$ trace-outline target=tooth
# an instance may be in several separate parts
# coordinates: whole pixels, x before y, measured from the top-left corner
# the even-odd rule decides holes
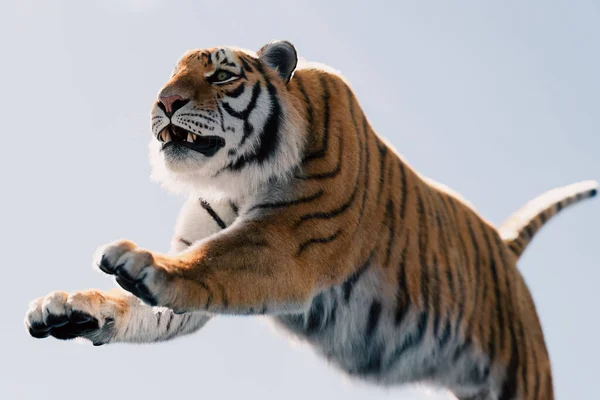
[[[190,133],[188,133],[187,140],[188,142],[193,143],[194,141],[193,135],[194,137],[194,135]]]
[[[168,142],[171,141],[171,136],[169,132],[166,132],[165,138],[164,142],[165,141],[166,144]]]
[[[166,130],[163,130],[161,133],[160,137],[163,142],[165,142],[166,138],[166,134],[167,134]]]

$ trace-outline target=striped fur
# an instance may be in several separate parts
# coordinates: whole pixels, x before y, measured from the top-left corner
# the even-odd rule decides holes
[[[375,133],[348,84],[337,73],[309,64],[296,69],[295,51],[288,42],[275,42],[256,54],[236,49],[210,49],[186,53],[161,92],[190,99],[184,108],[169,117],[156,104],[153,110],[153,131],[157,138],[169,124],[185,123],[196,134],[219,135],[225,146],[212,156],[200,155],[188,148],[165,154],[153,140],[155,174],[166,186],[191,193],[174,232],[173,252],[165,255],[145,250],[128,241],[118,241],[100,250],[97,262],[102,271],[115,277],[121,287],[145,302],[144,327],[152,320],[161,333],[136,334],[136,341],[152,341],[173,337],[159,328],[153,306],[184,315],[204,315],[204,320],[181,332],[186,333],[204,324],[209,314],[270,315],[277,324],[307,342],[346,374],[385,386],[421,381],[448,388],[460,399],[553,399],[551,368],[535,306],[515,262],[537,229],[563,206],[592,195],[592,184],[581,184],[544,197],[497,230],[456,194],[420,175]],[[55,335],[54,312],[44,312],[44,308],[75,310],[68,302],[46,298],[33,303],[26,320],[32,336]],[[214,70],[223,63],[239,75],[235,82],[216,87],[211,82]],[[121,333],[133,329],[132,319],[109,314]],[[177,116],[198,112],[191,117],[209,122],[197,129]],[[110,335],[100,342],[127,341],[127,335]],[[92,333],[71,332],[71,336],[91,337]]]
[[[585,199],[593,197],[597,194],[598,187],[598,183],[594,181],[585,181],[558,188],[551,190],[530,201],[505,221],[499,228],[499,232],[504,241],[517,257],[521,255],[534,236],[546,222],[566,207],[576,204]]]

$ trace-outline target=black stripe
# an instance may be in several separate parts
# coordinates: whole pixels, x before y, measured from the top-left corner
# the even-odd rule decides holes
[[[184,327],[183,321],[189,318],[190,313],[185,313],[187,314],[182,314],[177,322],[176,326],[173,331],[169,333],[168,330],[166,331],[167,335],[164,339],[168,340],[177,336],[182,329],[183,325]],[[175,313],[171,312],[171,316],[173,317]],[[169,329],[170,327],[170,322],[172,321],[169,321]]]
[[[223,108],[230,115],[235,118],[246,121],[250,114],[252,112],[256,105],[257,100],[262,90],[261,88],[260,81],[256,81],[253,87],[251,99],[249,103],[245,109],[241,111],[237,111],[232,108],[227,102],[222,102]]]
[[[492,313],[496,314],[498,311],[502,312],[499,308],[498,298],[499,292],[493,289],[489,301],[482,300],[482,307],[488,305],[492,308],[488,313],[491,323],[488,324],[488,321],[480,320],[480,326],[489,325],[489,330],[487,346],[488,349],[487,354],[490,360],[494,361],[496,353],[495,344],[497,340],[497,332],[498,324]],[[485,269],[482,261],[482,269],[485,274],[491,273],[493,278],[487,279],[490,276],[482,277],[482,291],[484,294],[488,293],[487,285],[490,280],[491,284],[497,287],[497,281],[494,281],[493,274],[496,270],[495,260],[492,255],[484,225],[482,224],[481,220],[478,220],[481,235],[488,249],[488,253],[485,257]],[[497,314],[495,318],[499,318]],[[479,304],[477,301],[475,304]]]
[[[479,304],[481,309],[485,309],[486,314],[490,314],[494,312],[493,305],[492,294],[490,294],[490,298],[486,298],[486,295],[492,291],[488,289],[489,282],[491,279],[491,261],[487,255],[483,254],[485,250],[478,247],[480,257],[479,262],[476,266],[479,276],[477,284],[480,289],[478,292],[483,297],[479,298],[476,297],[475,304]],[[496,333],[496,326],[493,322],[493,318],[491,318],[492,322],[490,325],[486,319],[481,317],[481,312],[478,321],[478,328],[482,335],[486,326],[489,326],[489,333],[487,337],[487,354],[490,359],[494,359],[495,355],[495,349],[494,344]],[[481,245],[480,241],[484,235],[483,228],[480,218],[476,217],[473,223],[473,226],[478,226],[475,224],[479,224],[480,233],[476,237],[474,233],[473,240]],[[483,342],[483,337],[481,339]]]
[[[180,237],[177,239],[182,243],[189,247],[190,245],[191,247],[192,242],[186,240]]]
[[[469,220],[470,215],[465,215],[465,219],[468,229],[474,253],[473,264],[472,266],[474,270],[473,290],[474,294],[474,307],[476,307],[480,304],[479,299],[480,293],[483,291],[482,286],[480,279],[480,274],[481,262],[479,249],[475,235],[472,226],[470,219]],[[472,325],[476,312],[474,309],[467,323],[467,328],[470,336],[471,330],[473,329]]]
[[[525,233],[527,234],[527,238],[531,239],[533,236],[533,231],[532,227],[533,221],[531,221],[525,228]]]
[[[331,307],[329,319],[327,323],[330,324],[331,324],[335,323],[337,310],[338,304],[337,298],[335,295],[334,290],[332,287],[331,291],[333,294],[333,303]]]
[[[397,302],[394,320],[396,326],[399,326],[407,313],[410,303],[410,299],[407,286],[406,261],[407,254],[410,242],[410,237],[406,235],[406,242],[402,252],[401,259],[398,269],[398,281]]]
[[[200,288],[204,289],[207,293],[207,298],[206,303],[204,307],[206,309],[208,309],[212,303],[212,300],[213,296],[212,292],[206,284],[202,281],[195,281],[195,282]]]
[[[369,267],[371,262],[372,257],[374,253],[372,251],[368,258],[363,265],[350,276],[342,285],[343,298],[346,303],[348,303],[354,286]]]
[[[403,162],[398,157],[398,164],[400,172],[402,178],[401,189],[402,193],[402,197],[400,209],[400,213],[401,221],[403,221],[405,217],[406,207],[408,195],[407,181],[406,172]]]
[[[432,293],[433,313],[434,318],[433,327],[433,333],[436,338],[439,332],[439,328],[441,316],[441,297],[440,293],[441,289],[441,284],[439,276],[439,266],[437,257],[434,253],[433,260],[433,265],[432,269],[433,271],[433,275],[431,280],[431,284],[430,288]]]
[[[540,213],[539,217],[542,225],[547,221],[547,216],[546,214],[547,210],[545,210]]]
[[[417,326],[417,330],[407,334],[405,338],[398,348],[391,355],[388,360],[386,369],[388,369],[399,360],[404,353],[411,348],[416,346],[420,344],[424,337],[427,330],[428,313],[425,311],[423,311],[419,314]]]
[[[428,268],[426,256],[427,254],[427,245],[428,237],[425,217],[426,219],[424,204],[421,195],[417,193],[418,208],[417,209],[419,220],[418,229],[419,229],[417,237],[419,238],[419,259],[421,275],[420,285],[421,283],[421,295],[423,302],[423,308],[428,309],[429,307],[429,288],[430,282],[428,274]]]
[[[395,213],[393,201],[391,199],[387,201],[386,209],[384,217],[386,221],[386,225],[388,225],[388,232],[389,232],[385,255],[384,267],[387,268],[389,265],[391,254],[392,247],[395,242]]]
[[[470,262],[465,243],[462,234],[457,235],[459,243],[459,250],[458,254],[460,258],[460,265],[457,265],[454,269],[458,285],[458,298],[456,302],[458,310],[454,332],[455,335],[458,335],[462,321],[462,319],[464,312],[466,293],[465,284],[463,274],[464,268],[469,268],[469,264]],[[447,199],[450,206],[448,210],[448,215],[451,220],[452,230],[459,230],[459,224],[455,206],[453,199]],[[451,274],[450,270],[448,274]]]
[[[238,171],[248,164],[253,163],[261,164],[270,158],[275,152],[279,143],[279,129],[282,118],[282,111],[276,88],[267,80],[267,88],[271,103],[269,115],[260,135],[258,141],[258,147],[249,154],[244,154],[226,168],[234,171]],[[245,125],[248,124],[246,120]]]
[[[253,70],[245,58],[246,57],[237,57],[239,58],[242,65],[245,71],[250,72],[250,73],[254,71]]]
[[[221,103],[215,96],[214,100],[217,105],[217,110],[219,114],[220,125],[223,132],[224,130],[225,132],[224,119],[223,112],[221,104]]]
[[[230,201],[229,200],[229,204],[232,210],[236,216],[239,215],[239,209],[237,205],[234,202]]]
[[[329,236],[328,237],[312,238],[305,241],[300,244],[297,252],[296,255],[297,256],[301,255],[310,246],[314,244],[324,244],[329,243],[335,240],[341,233],[341,229],[338,229],[336,232]]]
[[[545,374],[546,380],[546,385],[545,392],[546,396],[549,396],[551,394],[553,394],[553,389],[552,378],[549,371]]]
[[[313,300],[311,306],[309,310],[305,316],[304,325],[304,330],[307,335],[311,335],[321,330],[324,320],[325,316],[325,312],[323,298],[323,294],[318,294]]]
[[[342,167],[343,145],[343,138],[344,137],[340,136],[338,142],[338,157],[336,166],[330,171],[321,173],[317,173],[309,175],[300,175],[296,176],[297,179],[304,180],[319,180],[328,179],[336,176],[340,172]]]
[[[201,199],[200,202],[201,205],[213,219],[216,223],[221,229],[225,229],[226,228],[226,224],[224,222],[217,214],[212,208],[209,203]]]
[[[172,337],[174,337],[180,334],[187,326],[193,314],[191,313],[186,313],[181,320]]]
[[[523,393],[524,397],[527,397],[528,383],[528,362],[529,364],[528,355],[528,349],[530,346],[528,342],[528,337],[525,335],[522,321],[519,321],[519,336],[518,340],[522,350],[523,361],[520,365],[521,369],[521,375],[523,383],[522,388]]]
[[[244,123],[243,130],[244,132],[241,140],[237,147],[242,146],[248,138],[254,131],[253,125],[249,123],[248,119],[251,112],[255,109],[257,101],[261,91],[260,81],[257,81],[254,86],[252,92],[252,96],[250,102],[244,110],[240,111],[233,110],[230,105],[226,102],[222,102],[223,109],[229,114],[235,118],[242,120]]]
[[[370,161],[369,140],[368,129],[366,117],[364,113],[362,113],[363,119],[363,134],[365,146],[365,178],[364,189],[362,198],[362,202],[359,217],[359,223],[357,224],[357,228],[361,222],[363,217],[369,190],[369,175],[370,167],[369,163]]]
[[[532,399],[538,399],[539,397],[540,378],[541,379],[540,373],[540,369],[534,367],[535,371],[533,372],[535,373],[534,380],[534,387],[532,395]],[[535,345],[529,347],[531,351],[532,359],[532,365],[537,366],[541,365],[540,364],[537,358],[536,349]]]
[[[459,359],[464,353],[467,350],[471,347],[472,343],[471,339],[469,338],[468,338],[458,346],[455,349],[452,359],[453,363],[456,363]]]
[[[380,143],[379,139],[376,137],[376,143],[379,153],[380,160],[379,175],[379,183],[376,196],[377,200],[377,203],[379,203],[382,189],[385,178],[385,162],[387,158],[387,148],[384,144]]]
[[[313,194],[296,199],[288,201],[268,203],[263,203],[253,206],[250,211],[257,209],[270,209],[286,207],[307,203],[311,202],[321,197],[324,193],[323,189],[320,190]]]
[[[456,290],[454,284],[454,277],[453,273],[452,264],[448,263],[447,265],[446,263],[446,280],[447,280],[450,293],[450,298],[454,300],[455,298],[456,300]],[[449,258],[447,262],[450,262]],[[456,268],[457,270],[460,268]]]
[[[264,76],[265,75],[265,71],[261,60],[257,58],[249,57],[249,58],[251,62],[260,74]]]
[[[367,323],[365,335],[365,341],[369,342],[375,331],[379,322],[380,317],[382,309],[382,306],[380,302],[375,299],[371,304],[369,310]]]
[[[499,400],[511,400],[515,398],[517,386],[517,375],[519,364],[519,356],[518,351],[516,347],[518,344],[516,336],[513,328],[511,330],[512,349],[509,364],[505,373],[504,381],[500,393]]]
[[[224,287],[222,284],[217,284],[221,297],[222,308],[227,309],[229,305],[229,301]]]
[[[445,195],[440,193],[439,200],[441,207],[437,214],[440,241],[441,243],[441,247],[444,258],[446,277],[450,294],[450,299],[456,299],[456,294],[452,272],[452,262],[450,258],[450,249],[455,249],[453,238],[448,233],[453,231],[448,220],[449,216],[449,212],[447,207]]]
[[[521,248],[518,242],[519,241],[514,241],[509,244],[509,249],[510,247],[511,251],[517,255],[519,255],[521,251]]]
[[[306,105],[307,120],[309,129],[312,133],[314,126],[313,128],[314,121],[313,108],[309,97],[306,92],[300,75],[296,74],[293,77],[293,81],[295,81],[302,96]]]
[[[516,250],[522,249],[523,244],[522,243],[523,238],[521,237],[517,237],[516,239],[510,242],[509,247],[511,247],[511,249]]]
[[[488,377],[490,371],[489,364],[474,364],[468,373],[468,377],[467,384],[474,386],[478,386],[484,384]]]
[[[310,161],[314,159],[318,159],[323,157],[327,152],[328,148],[329,130],[330,108],[330,92],[326,81],[322,75],[319,76],[321,85],[323,87],[322,102],[324,113],[323,130],[324,128],[323,135],[322,144],[320,149],[305,156],[302,162],[305,163]]]
[[[203,60],[206,64],[205,66],[212,64],[212,54],[209,52],[201,52],[198,57]]]
[[[366,360],[361,360],[357,362],[361,363],[354,368],[350,370],[350,373],[354,375],[365,376],[372,376],[377,377],[381,376],[382,360],[385,347],[379,343],[370,343],[364,351],[366,352],[365,356]]]
[[[239,85],[239,86],[232,90],[224,93],[226,96],[232,98],[237,98],[243,93],[244,93],[246,87],[245,83],[243,83]]]
[[[270,157],[277,147],[279,138],[278,136],[282,110],[278,98],[278,93],[274,86],[267,80],[267,90],[269,94],[270,106],[270,110],[269,115],[260,135],[258,149],[251,155],[252,157],[245,155],[243,158],[247,164],[250,160],[255,160],[260,163]],[[243,140],[240,144],[240,147],[243,143]]]
[[[516,392],[516,377],[518,368],[520,364],[520,357],[518,349],[519,342],[516,336],[515,329],[515,323],[521,324],[520,318],[516,318],[516,320],[507,325],[509,333],[511,353],[509,363],[505,375],[499,398],[499,400],[509,400],[514,399]],[[510,269],[506,269],[505,278],[505,285],[507,298],[512,299],[511,281],[511,277],[509,273]],[[496,240],[496,245],[499,249],[502,265],[507,265],[504,253],[501,249],[501,244],[497,235],[492,236]],[[512,302],[508,302],[507,309],[508,315],[517,316],[513,307]]]
[[[350,196],[342,205],[335,209],[324,212],[318,212],[306,214],[301,216],[299,221],[295,224],[295,228],[297,228],[305,222],[312,219],[331,219],[345,212],[353,204],[358,192],[360,178],[363,167],[362,146],[360,146],[360,135],[358,129],[356,129],[357,143],[359,152],[358,157],[358,165],[354,184],[354,188]]]
[[[358,185],[355,183],[353,192],[349,198],[339,207],[330,211],[310,213],[311,214],[305,214],[301,216],[299,221],[295,224],[294,228],[297,228],[305,222],[314,219],[330,219],[334,218],[348,210],[353,203],[355,199],[357,193]],[[360,170],[358,174],[360,176]]]
[[[490,260],[492,277],[492,281],[496,303],[496,310],[498,321],[499,342],[501,351],[504,349],[505,335],[505,326],[503,310],[503,305],[501,293],[499,285],[499,275],[496,260],[496,255],[493,249],[488,233],[482,223],[482,228],[483,234],[488,250],[488,256]],[[489,361],[493,361],[491,356]],[[496,233],[491,233],[489,234],[493,235]],[[503,269],[505,266],[501,266]]]
[[[156,324],[157,330],[160,326],[160,323],[162,318],[163,310],[158,310],[155,315],[157,316]]]
[[[169,318],[167,322],[165,331],[167,334],[170,329],[172,321],[175,315],[171,310],[169,313]]]
[[[314,219],[331,219],[336,217],[342,214],[347,211],[354,202],[356,195],[358,191],[358,182],[360,175],[360,169],[357,173],[357,182],[355,182],[353,191],[349,198],[339,207],[329,211],[324,211],[307,214],[302,215],[298,221],[294,226],[296,229],[305,222]]]
[[[434,319],[433,326],[433,334],[437,339],[438,336],[440,325],[442,302],[441,295],[442,283],[440,279],[440,266],[437,251],[433,255],[432,266],[433,274],[430,287],[432,296]],[[437,248],[443,251],[447,251],[443,242],[442,244],[442,227],[441,218],[439,212],[439,205],[435,203],[434,193],[428,192],[430,201],[432,205],[433,216],[437,225],[438,237],[441,243],[437,243]]]
[[[344,85],[346,92],[348,103],[348,107],[351,115],[351,119],[355,134],[356,134],[357,144],[360,153],[359,164],[359,173],[361,169],[363,147],[361,141],[361,132],[363,137],[365,157],[364,166],[365,182],[363,190],[361,207],[360,209],[358,222],[356,225],[355,233],[360,228],[366,204],[366,200],[369,187],[368,188],[369,180],[369,162],[370,158],[368,142],[369,142],[369,138],[367,130],[367,123],[365,115],[361,112],[363,118],[362,129],[359,133],[359,126],[356,120],[356,117],[354,105],[356,99],[352,91],[348,85]],[[358,184],[358,175],[357,177],[357,186]],[[359,107],[358,106],[360,112],[360,105]]]
[[[442,350],[449,341],[451,334],[451,324],[450,319],[446,319],[446,322],[441,337],[438,338],[438,348]]]

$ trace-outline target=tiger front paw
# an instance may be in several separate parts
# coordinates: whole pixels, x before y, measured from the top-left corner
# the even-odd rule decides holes
[[[164,295],[166,285],[169,280],[169,276],[165,268],[164,257],[156,256],[151,252],[140,248],[130,241],[122,240],[108,245],[97,252],[95,263],[102,272],[114,276],[117,283],[124,289],[152,306],[162,306],[169,307],[168,301]]]
[[[81,337],[92,341],[94,345],[101,345],[109,342],[116,333],[118,320],[125,314],[127,305],[118,299],[110,299],[107,295],[95,290],[70,293],[59,291],[52,292],[45,297],[41,297],[31,302],[25,318],[25,324],[31,336],[38,338],[44,338],[50,336],[63,340]]]

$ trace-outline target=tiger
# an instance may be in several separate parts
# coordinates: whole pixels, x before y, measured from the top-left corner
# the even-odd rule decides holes
[[[254,52],[232,46],[187,51],[182,57],[152,105],[150,155],[153,178],[169,190],[187,195],[174,229],[169,252],[161,253],[141,248],[130,240],[119,240],[97,250],[94,265],[119,285],[113,290],[54,291],[31,302],[25,318],[26,329],[33,338],[86,339],[96,346],[119,342],[147,343],[168,340],[200,330],[214,315],[265,315],[292,336],[301,339],[347,376],[376,385],[391,386],[419,382],[448,390],[461,400],[490,399],[553,399],[553,387],[550,360],[534,302],[516,263],[539,229],[562,209],[596,195],[598,184],[589,180],[549,191],[524,206],[498,228],[481,217],[467,201],[447,187],[417,173],[386,140],[375,132],[346,79],[328,66],[299,60],[295,47],[287,41],[273,41]]]

